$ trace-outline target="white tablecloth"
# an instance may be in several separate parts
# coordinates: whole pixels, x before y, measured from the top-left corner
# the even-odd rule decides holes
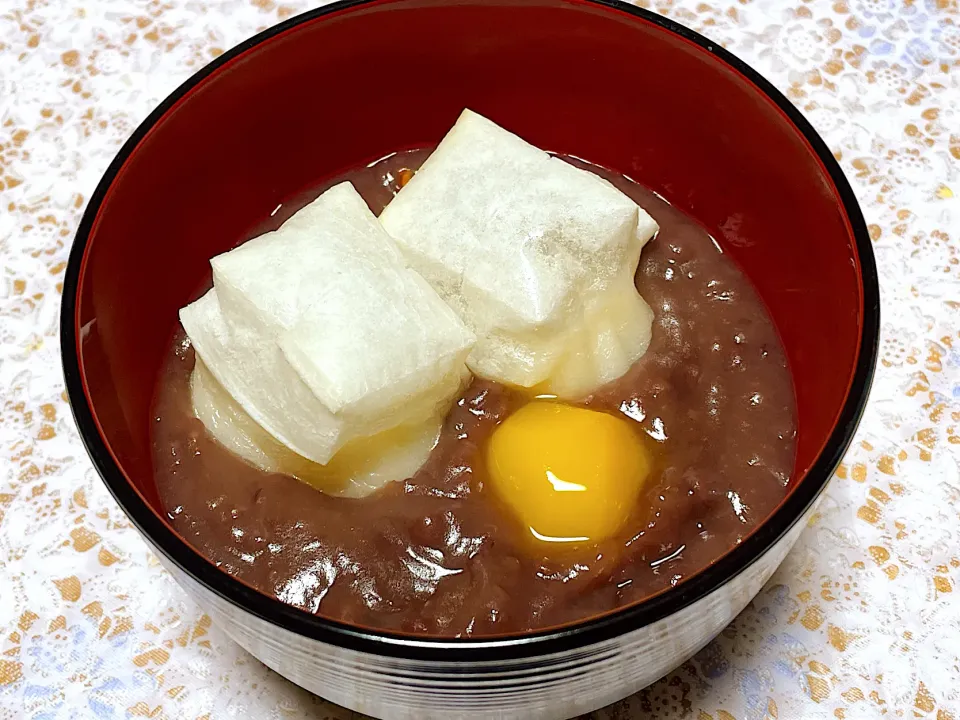
[[[715,720],[778,718],[960,718],[960,280],[960,12],[957,0],[659,0],[641,2],[713,37],[763,72],[806,113],[834,150],[864,206],[879,263],[883,295],[882,364],[860,433],[813,521],[781,570],[736,622],[699,655],[662,681],[597,717]],[[348,718],[352,714],[325,704],[269,671],[220,633],[164,572],[107,493],[85,456],[64,399],[58,352],[57,321],[66,255],[85,203],[121,142],[168,92],[224,49],[307,7],[308,3],[249,0],[0,0],[0,490],[0,718]]]

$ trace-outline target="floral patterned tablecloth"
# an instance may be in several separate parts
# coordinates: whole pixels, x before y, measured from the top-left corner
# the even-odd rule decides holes
[[[960,163],[960,5],[957,0],[640,0],[642,4],[706,33],[761,70],[805,112],[833,149],[864,207],[879,264],[883,296],[882,350],[878,376],[860,433],[808,528],[780,571],[741,616],[710,646],[665,679],[596,718],[689,718],[696,720],[907,717],[960,720]],[[0,658],[0,718],[352,718],[268,670],[223,635],[165,574],[101,484],[85,455],[65,402],[58,352],[57,322],[65,261],[83,207],[119,145],[163,97],[203,64],[257,31],[308,7],[292,0],[0,0]]]

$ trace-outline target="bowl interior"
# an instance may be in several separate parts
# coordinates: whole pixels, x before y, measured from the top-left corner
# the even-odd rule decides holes
[[[334,174],[399,149],[437,143],[465,106],[476,110],[545,149],[574,155],[619,171],[653,189],[701,222],[747,273],[769,307],[785,344],[798,393],[799,441],[794,479],[800,478],[815,461],[837,422],[857,362],[863,317],[863,295],[854,236],[827,171],[812,148],[779,107],[750,82],[702,47],[616,8],[572,0],[524,0],[500,3],[471,0],[379,0],[345,8],[279,32],[225,62],[164,107],[114,177],[93,218],[79,274],[75,317],[81,379],[104,441],[130,482],[163,518],[152,477],[149,426],[154,385],[181,307],[190,300],[208,271],[208,259],[241,241],[284,200]]]

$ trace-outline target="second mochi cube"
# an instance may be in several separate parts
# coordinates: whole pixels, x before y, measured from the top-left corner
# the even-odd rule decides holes
[[[420,272],[479,339],[466,362],[476,375],[516,386],[532,387],[570,399],[578,398],[623,375],[645,351],[650,341],[653,314],[633,285],[642,246],[658,232],[657,223],[632,200],[607,181],[544,152],[479,115],[466,109],[450,132],[379,217],[384,228],[396,240],[412,268]]]

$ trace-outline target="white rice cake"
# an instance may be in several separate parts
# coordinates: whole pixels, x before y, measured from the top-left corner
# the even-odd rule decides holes
[[[412,268],[420,272],[479,338],[466,363],[476,375],[516,386],[531,387],[572,399],[587,395],[602,384],[620,377],[647,350],[654,316],[632,284],[643,245],[659,231],[656,222],[633,201],[604,179],[549,155],[479,115],[466,109],[435,151],[380,215],[381,224],[399,245]]]
[[[326,464],[349,440],[372,436],[401,425],[421,425],[444,414],[468,374],[463,362],[475,338],[421,277],[406,267],[401,254],[349,182],[334,186],[278,228],[212,260],[214,288],[201,299],[180,311],[181,321],[196,350],[213,377],[259,426],[291,451],[315,463]]]
[[[328,494],[349,497],[363,497],[379,489],[389,482],[413,476],[428,458],[438,439],[443,420],[442,416],[435,416],[418,425],[407,425],[392,429],[371,437],[352,440],[340,449],[327,465],[312,462],[290,450],[262,429],[226,391],[198,357],[191,378],[191,397],[195,416],[202,421],[207,430],[218,443],[247,462],[265,471],[293,476]]]

